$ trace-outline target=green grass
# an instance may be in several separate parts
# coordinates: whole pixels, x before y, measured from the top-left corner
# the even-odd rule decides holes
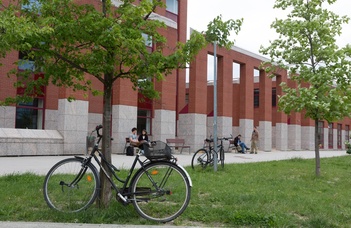
[[[196,172],[186,167],[193,181],[192,195],[190,204],[184,213],[179,218],[172,222],[172,225],[194,226],[253,227],[351,227],[351,201],[349,195],[351,188],[351,158],[345,157],[327,158],[321,159],[321,177],[317,178],[315,174],[315,163],[314,159],[307,160],[296,158],[290,160],[243,164],[226,164],[224,170],[219,167],[216,173],[209,167],[201,172]],[[43,176],[37,176],[33,174],[14,175],[0,176],[0,221],[47,221],[52,222],[138,224],[155,224],[139,217],[132,205],[124,206],[114,199],[107,209],[98,209],[93,206],[84,212],[69,214],[60,213],[48,208],[43,198],[42,191]]]

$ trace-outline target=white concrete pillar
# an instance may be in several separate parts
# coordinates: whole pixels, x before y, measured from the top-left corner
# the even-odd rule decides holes
[[[63,153],[66,154],[85,154],[86,150],[86,138],[88,130],[88,101],[84,101],[78,100],[70,102],[66,99],[60,99],[58,103],[58,120],[57,127],[58,131],[62,134],[64,142]]]
[[[288,149],[291,150],[301,150],[301,126],[299,125],[288,125]]]
[[[277,150],[286,151],[288,148],[288,127],[287,123],[277,123],[276,126],[276,148]]]
[[[260,121],[259,124],[258,128],[259,136],[259,147],[258,149],[266,152],[270,152],[272,149],[272,122],[268,121]]]
[[[203,143],[207,133],[207,116],[204,114],[200,114],[189,113],[185,114],[180,114],[179,116],[178,129],[178,137],[186,139],[185,140],[185,144],[190,146],[190,152],[194,152],[202,147],[203,147]]]

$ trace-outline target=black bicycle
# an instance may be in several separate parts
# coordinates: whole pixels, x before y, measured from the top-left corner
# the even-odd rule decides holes
[[[125,180],[117,176],[118,169],[112,164],[107,162],[99,148],[99,144],[102,138],[102,136],[99,131],[102,127],[100,124],[92,133],[96,131],[97,135],[97,141],[88,156],[84,157],[77,156],[60,161],[50,169],[45,178],[43,189],[44,197],[49,207],[64,212],[79,212],[89,207],[96,199],[99,195],[100,185],[100,181],[99,172],[92,162],[94,158],[102,173],[107,177],[112,187],[116,192],[116,198],[125,205],[132,203],[139,215],[146,219],[159,222],[168,222],[175,219],[184,212],[188,205],[190,200],[192,182],[188,174],[184,168],[176,163],[176,159],[171,155],[171,149],[166,143],[159,141],[143,144],[136,156]],[[101,161],[106,163],[112,175],[108,175],[108,172],[103,168]],[[141,167],[135,172],[133,171],[138,163]],[[121,183],[121,187],[116,185],[114,179]],[[97,154],[102,160],[98,160]]]
[[[227,137],[217,138],[219,143],[217,146],[217,151],[214,150],[213,142],[213,138],[207,139],[205,139],[204,147],[196,151],[192,158],[192,160],[191,165],[194,170],[201,170],[205,169],[208,165],[213,165],[215,156],[217,156],[217,160],[221,163],[222,169],[224,166],[225,155],[224,150],[223,141],[232,139],[232,135],[231,137]],[[219,156],[218,158],[218,154],[219,152]]]

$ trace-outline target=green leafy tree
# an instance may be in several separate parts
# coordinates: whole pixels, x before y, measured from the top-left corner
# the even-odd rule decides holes
[[[284,93],[279,99],[279,110],[287,114],[294,112],[305,112],[305,118],[310,118],[314,120],[315,124],[315,145],[316,175],[320,175],[319,137],[318,130],[318,122],[324,120],[331,122],[350,116],[351,110],[351,82],[350,61],[351,47],[348,45],[340,49],[336,43],[336,39],[341,33],[343,24],[348,23],[349,18],[345,16],[340,16],[328,10],[328,6],[336,2],[336,0],[276,0],[274,7],[284,10],[291,10],[286,19],[276,19],[271,25],[279,35],[279,38],[271,42],[269,47],[261,47],[260,53],[270,56],[271,61],[264,64],[266,71],[272,73],[279,67],[287,70],[289,74],[290,79],[296,82],[297,88],[289,88],[285,82],[281,84]]]
[[[170,48],[165,37],[160,34],[161,29],[166,29],[166,25],[158,20],[150,19],[150,15],[155,11],[156,7],[165,7],[162,0],[142,0],[138,5],[134,5],[135,0],[122,0],[117,9],[110,0],[94,1],[95,5],[91,4],[78,4],[71,0],[19,0],[17,5],[10,1],[0,1],[0,57],[5,58],[8,53],[15,50],[26,54],[26,60],[33,61],[35,67],[29,70],[19,72],[16,68],[8,72],[8,76],[15,76],[18,80],[15,86],[26,87],[25,96],[7,98],[3,103],[15,103],[32,96],[40,91],[40,86],[52,84],[57,86],[71,88],[75,90],[92,91],[94,95],[103,93],[103,132],[102,151],[107,161],[111,162],[111,100],[113,83],[119,78],[127,78],[133,83],[133,87],[152,99],[160,96],[154,89],[153,79],[160,80],[177,68],[185,68],[187,63],[191,62],[196,54],[207,45],[204,35],[195,31],[191,35],[190,39],[185,43],[177,43],[169,55],[163,55],[165,49]],[[111,194],[110,184],[103,174],[101,177],[101,202],[104,206],[108,205]],[[88,75],[94,77],[103,84],[103,91],[95,91]],[[155,50],[150,53],[145,44],[145,38],[155,44]],[[43,77],[35,81],[30,78],[32,74],[44,71]]]

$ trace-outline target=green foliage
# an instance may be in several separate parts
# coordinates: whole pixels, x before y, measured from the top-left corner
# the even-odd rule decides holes
[[[243,19],[239,19],[235,20],[231,19],[227,21],[223,21],[221,15],[219,15],[210,22],[207,27],[207,31],[205,33],[206,41],[212,44],[215,40],[216,41],[220,47],[224,47],[228,49],[232,47],[234,45],[234,41],[229,41],[230,32],[234,29],[235,34],[238,34],[241,28],[242,22],[243,24]]]
[[[284,161],[279,161],[239,164],[226,164],[224,169],[220,169],[215,173],[209,169],[199,172],[194,172],[191,168],[186,167],[193,181],[193,186],[190,204],[183,214],[169,225],[206,227],[351,227],[351,209],[349,201],[349,189],[350,183],[349,172],[351,161],[349,156],[326,158],[320,159],[325,167],[323,171],[323,177],[316,178],[310,170],[313,165],[313,160],[296,158]],[[106,224],[157,225],[139,217],[131,205],[125,206],[113,199],[108,207],[104,209],[99,209],[92,206],[85,211],[78,213],[60,213],[48,208],[41,193],[44,177],[28,173],[23,175],[15,174],[0,177],[0,221],[29,221],[83,223]],[[123,177],[128,174],[128,170],[121,171]]]
[[[289,115],[293,111],[298,112],[305,111],[305,117],[315,120],[326,120],[330,122],[338,120],[350,115],[351,111],[351,71],[350,53],[351,49],[349,45],[343,48],[339,48],[336,44],[336,37],[341,34],[342,25],[349,22],[349,18],[345,16],[339,16],[328,10],[327,4],[332,4],[337,0],[309,0],[305,1],[299,0],[276,0],[274,7],[284,10],[291,10],[286,19],[276,19],[271,26],[279,35],[279,39],[272,41],[269,47],[264,48],[262,47],[260,51],[271,58],[271,62],[265,63],[266,71],[274,75],[277,66],[287,70],[291,79],[297,83],[297,88],[289,88],[286,83],[282,84],[284,94],[279,99],[279,109]]]
[[[2,58],[13,49],[27,54],[25,60],[32,60],[35,65],[34,69],[23,71],[12,70],[9,74],[25,80],[33,73],[45,72],[41,85],[47,85],[51,83],[55,85],[86,91],[93,89],[89,78],[86,74],[93,76],[106,86],[111,87],[115,80],[119,78],[128,78],[133,82],[134,88],[146,93],[151,98],[159,95],[153,90],[152,77],[161,80],[175,69],[179,67],[185,67],[186,63],[190,62],[198,51],[206,45],[204,37],[199,33],[194,33],[190,42],[186,44],[178,44],[175,49],[166,45],[167,40],[159,33],[160,29],[165,28],[165,24],[158,20],[152,20],[147,17],[152,13],[157,6],[163,7],[163,2],[143,0],[139,6],[131,4],[135,1],[124,0],[118,8],[114,7],[109,0],[103,1],[102,7],[98,8],[90,4],[77,4],[70,0],[39,0],[37,5],[22,8],[18,5],[9,5],[0,12],[1,43],[0,52]],[[145,44],[145,36],[157,46],[153,53],[148,50]],[[28,80],[26,84],[27,88],[34,88],[33,80]],[[162,53],[167,49],[171,49],[171,54],[166,56]],[[28,1],[20,1],[20,3],[28,4]],[[150,81],[147,83],[140,83],[140,81]]]

